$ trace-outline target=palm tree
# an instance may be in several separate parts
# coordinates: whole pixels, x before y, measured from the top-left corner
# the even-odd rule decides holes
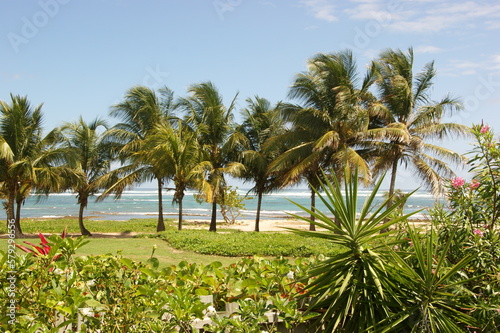
[[[466,126],[453,123],[442,123],[441,119],[446,113],[461,110],[462,106],[457,99],[447,96],[437,102],[431,101],[430,94],[436,72],[433,62],[427,63],[419,73],[413,75],[413,51],[410,47],[407,53],[397,50],[389,49],[381,53],[380,57],[372,65],[372,69],[377,74],[376,82],[383,107],[379,109],[378,119],[380,123],[376,127],[391,129],[398,129],[405,134],[396,139],[373,142],[372,147],[376,156],[373,166],[373,172],[377,175],[391,169],[389,196],[394,193],[397,171],[399,166],[411,167],[416,173],[436,195],[444,190],[442,176],[452,176],[453,172],[443,159],[462,164],[464,157],[450,150],[428,142],[432,140],[440,140],[452,135],[464,135],[471,130]]]
[[[322,169],[334,174],[341,179],[344,164],[355,165],[363,179],[367,182],[371,179],[369,166],[363,155],[364,150],[358,145],[369,137],[369,123],[371,102],[375,100],[368,90],[373,81],[373,72],[367,72],[360,86],[355,60],[350,50],[332,54],[319,54],[308,61],[308,70],[297,75],[289,93],[289,98],[300,100],[300,105],[290,105],[284,108],[286,119],[291,122],[291,130],[285,134],[275,138],[274,142],[281,141],[292,147],[273,162],[270,169],[282,174],[281,181],[284,186],[294,184],[305,178],[311,186],[311,208],[314,212],[315,200],[315,192],[312,188],[319,186],[318,180]],[[311,224],[311,230],[314,230],[314,224]],[[310,220],[315,220],[313,214]]]
[[[237,158],[234,154],[240,146],[245,140],[244,136],[240,133],[236,132],[233,122],[233,112],[235,105],[236,95],[232,101],[228,108],[223,103],[223,99],[213,83],[209,82],[191,85],[187,91],[192,95],[182,100],[182,104],[187,112],[187,123],[194,128],[197,134],[199,144],[205,153],[206,179],[210,185],[210,189],[204,194],[208,202],[212,203],[212,212],[209,230],[215,232],[217,228],[216,223],[217,205],[223,195],[226,184],[224,174],[238,175],[243,169],[242,163],[236,162]]]
[[[152,89],[142,86],[135,86],[126,93],[124,101],[112,106],[111,116],[121,118],[122,122],[116,125],[110,130],[109,138],[120,144],[121,148],[118,153],[121,160],[125,165],[115,170],[112,174],[121,176],[119,180],[101,195],[101,199],[114,192],[119,198],[125,188],[135,183],[155,179],[157,183],[158,195],[158,216],[157,231],[164,231],[165,227],[163,214],[162,191],[166,176],[165,171],[159,166],[148,160],[149,153],[143,149],[147,139],[154,131],[156,125],[173,119],[173,113],[176,108],[172,91],[166,87],[159,90],[160,97]]]
[[[183,212],[183,200],[186,189],[191,188],[197,189],[203,187],[203,167],[201,163],[201,153],[196,134],[179,121],[175,128],[169,123],[164,123],[158,124],[153,135],[149,137],[144,149],[150,153],[148,160],[154,160],[166,170],[169,178],[173,180],[174,186],[173,202],[179,205],[178,218],[178,230],[182,230]]]
[[[15,231],[18,236],[23,235],[20,222],[20,213],[22,204],[33,190],[47,194],[52,191],[61,191],[73,180],[75,175],[63,164],[66,151],[57,147],[59,138],[56,131],[52,131],[44,137],[42,133],[42,105],[33,108],[26,97],[15,96],[11,94],[11,104],[0,100],[0,143],[2,148],[0,152],[0,180],[2,196],[5,200],[4,204],[8,221],[15,221]]]
[[[241,126],[241,130],[248,140],[249,145],[249,149],[243,152],[242,161],[245,166],[245,171],[242,176],[246,180],[255,182],[255,186],[251,189],[258,197],[255,225],[255,231],[259,231],[260,216],[263,194],[268,193],[277,188],[276,176],[268,172],[271,163],[279,154],[284,152],[282,145],[275,144],[265,146],[267,140],[285,132],[285,122],[281,113],[281,102],[274,106],[266,99],[257,96],[253,99],[247,99],[248,106],[242,111],[244,120]]]
[[[101,127],[104,131],[108,129],[107,123],[103,120],[97,118],[87,124],[81,116],[78,121],[71,123],[66,123],[61,127],[61,131],[66,138],[65,145],[72,153],[75,157],[74,169],[82,175],[78,181],[73,184],[73,189],[77,194],[79,209],[78,221],[81,234],[88,236],[93,236],[85,227],[83,221],[83,213],[88,204],[89,198],[108,185],[103,182],[109,172],[111,163],[111,151],[108,144],[105,139],[105,132],[100,132]]]

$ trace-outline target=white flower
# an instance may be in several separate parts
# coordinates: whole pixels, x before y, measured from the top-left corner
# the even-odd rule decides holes
[[[215,316],[217,314],[216,309],[212,306],[208,306],[206,310],[206,316],[211,317],[211,316]]]
[[[294,280],[294,273],[293,271],[289,271],[286,276],[287,276],[288,279],[293,280]]]
[[[88,281],[87,280],[86,285],[89,287],[95,286],[95,280],[93,279]]]
[[[79,308],[80,311],[83,316],[92,316],[93,314],[92,308]]]
[[[52,272],[55,272],[53,273],[57,275],[61,275],[66,272],[64,272],[64,271],[59,268],[57,268]]]

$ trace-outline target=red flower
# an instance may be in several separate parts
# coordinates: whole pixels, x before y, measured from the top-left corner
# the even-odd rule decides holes
[[[465,184],[465,180],[464,179],[460,177],[455,177],[451,182],[452,187],[456,189],[463,186]]]
[[[474,179],[473,179],[470,184],[469,187],[471,189],[475,189],[479,187],[480,186],[480,182],[478,180]]]
[[[43,234],[39,232],[39,237],[41,241],[40,246],[35,245],[27,241],[24,241],[24,243],[29,245],[33,248],[29,248],[25,246],[17,244],[15,244],[18,248],[25,252],[34,254],[34,256],[47,255],[48,255],[51,249],[51,247],[49,243]],[[65,228],[61,235],[61,239],[66,237],[66,230]],[[53,257],[52,260],[56,260],[62,255],[60,254],[59,254]]]

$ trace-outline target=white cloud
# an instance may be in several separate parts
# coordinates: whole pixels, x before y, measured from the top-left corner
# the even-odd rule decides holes
[[[477,75],[480,73],[488,73],[497,72],[500,68],[500,54],[493,55],[479,60],[480,61],[460,60],[452,60],[448,62],[447,66],[443,68],[443,72],[447,75],[456,77],[462,75]]]
[[[318,19],[323,20],[330,22],[336,21],[337,17],[334,14],[334,6],[331,1],[325,0],[302,0],[301,2],[308,10],[312,15]]]
[[[492,69],[496,69],[494,70],[500,69],[500,54],[496,54],[491,57],[491,66],[488,68]]]
[[[24,79],[25,77],[23,74],[19,73],[14,73],[2,72],[1,75],[4,79],[11,81],[16,81]]]
[[[414,0],[410,1],[388,2],[381,0],[351,0],[354,6],[345,11],[351,18],[360,20],[375,19],[391,29],[397,31],[422,33],[437,32],[447,29],[454,28],[477,28],[500,29],[500,3],[484,3],[476,1],[436,1],[422,0],[418,1]]]
[[[306,31],[310,31],[319,29],[319,26],[315,25],[311,25],[307,26],[304,28]]]
[[[415,48],[415,50],[416,53],[429,53],[433,54],[435,53],[439,53],[443,51],[443,49],[435,46],[429,45],[422,45]]]

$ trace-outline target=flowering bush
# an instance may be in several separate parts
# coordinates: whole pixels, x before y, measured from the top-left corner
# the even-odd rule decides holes
[[[477,125],[472,127],[472,133],[476,141],[474,146],[470,153],[469,165],[472,180],[468,182],[458,177],[450,180],[448,188],[449,213],[437,206],[432,212],[433,221],[440,233],[440,243],[444,244],[448,239],[453,238],[449,250],[449,260],[453,263],[459,262],[462,258],[469,257],[473,258],[466,267],[463,273],[466,277],[481,277],[466,285],[473,293],[469,301],[471,305],[475,304],[471,313],[480,321],[484,323],[485,331],[496,331],[500,324],[500,319],[496,310],[500,307],[500,269],[498,263],[500,256],[500,241],[497,227],[500,211],[500,144],[495,138],[494,133],[488,125]]]

